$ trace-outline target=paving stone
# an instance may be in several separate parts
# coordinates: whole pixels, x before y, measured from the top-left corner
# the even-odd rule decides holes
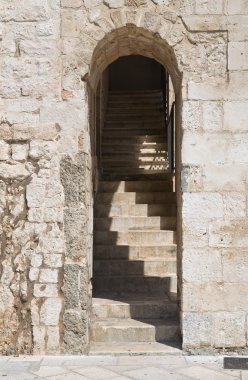
[[[184,368],[180,370],[177,371],[177,373],[188,376],[189,377],[193,379],[200,380],[207,380],[211,379],[218,380],[232,380],[240,378],[229,374],[229,371],[224,371],[220,372],[209,369],[202,366],[191,366],[193,367]]]
[[[90,379],[99,380],[104,379],[108,379],[115,376],[116,374],[117,373],[106,369],[95,366],[90,366],[92,367],[86,367],[82,369],[77,369],[74,371]]]

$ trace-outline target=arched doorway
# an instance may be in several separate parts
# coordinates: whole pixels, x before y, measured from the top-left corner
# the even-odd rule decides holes
[[[99,79],[93,99],[94,118],[95,182],[93,262],[93,296],[91,320],[91,349],[93,353],[107,352],[106,342],[110,353],[118,343],[120,352],[130,351],[134,353],[147,350],[146,343],[156,351],[163,350],[162,345],[179,344],[180,340],[179,315],[177,291],[177,260],[175,170],[175,140],[174,136],[175,116],[175,93],[171,78],[167,70],[155,59],[136,54],[130,54],[116,59],[106,67]]]

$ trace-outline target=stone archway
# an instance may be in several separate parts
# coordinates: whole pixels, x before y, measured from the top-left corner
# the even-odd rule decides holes
[[[183,191],[201,191],[197,183],[197,170],[191,172],[192,160],[187,161],[187,151],[184,152],[185,170],[181,168],[181,117],[182,119],[182,128],[190,129],[193,122],[194,104],[186,101],[182,118],[182,100],[187,100],[187,86],[190,80],[202,81],[202,72],[211,77],[224,76],[226,68],[222,60],[217,64],[211,65],[211,61],[215,61],[216,51],[224,54],[226,46],[226,35],[220,32],[200,33],[196,36],[187,30],[179,14],[183,10],[176,5],[168,9],[164,6],[160,6],[149,0],[144,2],[131,2],[117,9],[108,2],[109,6],[99,6],[93,2],[85,2],[86,6],[80,7],[65,6],[62,21],[62,34],[64,42],[63,71],[62,83],[64,100],[72,99],[72,103],[85,110],[84,126],[79,125],[72,131],[78,144],[74,153],[64,158],[62,165],[62,171],[69,173],[66,181],[62,181],[65,187],[65,201],[66,205],[65,224],[67,252],[65,268],[64,295],[65,299],[64,322],[64,339],[66,352],[77,353],[87,351],[91,292],[89,280],[92,257],[92,221],[94,162],[94,131],[92,131],[92,121],[94,117],[94,96],[99,78],[106,67],[120,56],[138,54],[154,59],[164,66],[171,75],[176,95],[177,115],[177,129],[176,140],[177,152],[176,159],[177,165],[178,213],[178,245],[179,249],[178,262],[179,293],[181,293],[182,276],[181,272],[182,244],[182,227],[181,172],[183,176]],[[78,198],[71,200],[71,190],[74,184],[78,191]],[[191,224],[196,244],[198,238],[197,225]],[[185,317],[191,318],[190,307],[187,307]],[[192,231],[188,232],[185,227],[184,238],[191,236]],[[205,47],[211,47],[213,54],[209,56]],[[202,61],[202,53],[206,55],[206,59]],[[187,208],[187,196],[183,205]],[[190,346],[190,334],[186,345]],[[192,59],[196,63],[192,69]],[[188,97],[194,99],[194,93]],[[194,85],[189,89],[194,92]],[[186,332],[183,326],[182,333]],[[73,303],[71,298],[73,293]]]

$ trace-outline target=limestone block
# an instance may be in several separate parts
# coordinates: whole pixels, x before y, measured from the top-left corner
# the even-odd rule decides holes
[[[33,326],[33,338],[34,350],[34,354],[39,355],[45,354],[45,346],[46,330],[45,326]]]
[[[222,14],[223,12],[223,0],[217,0],[219,1],[213,0],[196,0],[195,9],[195,13],[198,14]]]
[[[245,313],[240,312],[234,313],[228,313],[225,312],[221,313],[214,314],[214,329],[213,334],[214,346],[218,348],[219,347],[245,347],[246,343],[245,332],[245,325],[246,317]],[[235,334],[233,333],[235,330]]]
[[[225,102],[224,105],[224,128],[233,132],[240,131],[240,132],[244,131],[244,132],[248,130],[248,101],[234,101],[232,102]]]
[[[56,354],[60,353],[60,336],[59,327],[53,327],[49,326],[47,329],[47,353],[52,354]]]
[[[56,222],[63,223],[63,216],[64,218],[63,209],[61,208],[56,208],[50,207],[52,208],[45,208],[44,211],[43,218],[44,222],[48,222],[48,223],[52,222]],[[61,199],[63,199],[63,197],[61,194]]]
[[[33,292],[34,296],[38,298],[43,297],[57,297],[58,293],[57,285],[55,284],[34,284],[34,290]]]
[[[53,140],[58,134],[59,130],[57,125],[51,123],[49,124],[39,124],[35,125],[23,124],[17,124],[10,126],[7,124],[2,124],[0,130],[0,138],[6,140],[14,140],[25,141],[35,139],[49,140]]]
[[[228,162],[236,163],[240,164],[241,163],[248,163],[248,153],[247,155],[248,149],[248,130],[245,134],[243,133],[237,133],[232,135],[232,142],[228,150]]]
[[[239,312],[232,312],[234,313],[227,312],[223,313],[219,312],[217,313],[183,313],[183,329],[184,343],[183,345],[185,349],[189,348],[210,347],[220,348],[225,347],[245,347],[245,313]]]
[[[88,159],[87,155],[83,154],[78,154],[73,157],[67,155],[62,158],[61,163],[61,181],[64,188],[65,196],[65,202],[66,206],[71,207],[78,207],[82,205],[87,206],[88,201],[87,198],[87,192],[89,192],[89,184],[87,183],[89,179],[88,174]]]
[[[202,103],[203,121],[203,129],[207,131],[219,131],[222,129],[223,119],[223,115],[222,104],[218,102],[204,102]]]
[[[182,334],[184,338],[183,341],[183,348],[186,349],[198,347],[211,347],[213,338],[212,334],[211,334],[213,326],[213,313],[187,312],[182,313]]]
[[[183,205],[182,212],[183,220],[186,221],[187,219],[200,220],[209,220],[215,218],[220,218],[224,216],[224,210],[222,196],[217,193],[183,193]]]
[[[65,332],[64,337],[64,341],[67,353],[77,354],[84,353],[85,348],[85,344],[88,340],[87,323],[87,319],[88,317],[85,311],[80,312],[76,311],[69,312],[65,312],[64,317]]]
[[[227,151],[231,142],[231,136],[218,133],[198,133],[189,131],[185,131],[183,135],[182,148],[182,163],[187,166],[196,165],[204,165],[207,163],[214,163],[218,164],[227,162],[228,151]]]
[[[37,268],[41,266],[42,265],[43,257],[42,255],[38,254],[33,254],[31,258],[31,265],[32,267]]]
[[[220,282],[222,281],[222,267],[221,254],[220,250],[216,249],[202,249],[198,248],[196,249],[192,249],[188,248],[183,250],[182,257],[182,266],[183,280],[190,282],[209,282],[213,281]]]
[[[248,261],[247,252],[246,250],[238,249],[240,250],[232,249],[226,249],[222,251],[223,273],[223,281],[228,282],[243,283],[243,282],[247,283],[248,281]]]
[[[106,0],[102,1],[108,6],[110,7],[108,8],[119,8],[124,6],[125,4],[125,0]]]
[[[61,299],[57,298],[47,298],[42,305],[40,311],[40,323],[45,325],[48,326],[58,326],[60,317],[60,313],[62,308],[62,303]]]
[[[84,2],[83,0],[62,0],[61,2],[61,6],[63,7],[74,8],[78,8],[82,6]]]
[[[248,68],[248,42],[229,42],[228,47],[228,64],[229,70],[247,70]]]
[[[247,294],[248,288],[248,283],[228,283],[206,282],[202,284],[198,283],[184,283],[183,290],[183,311],[200,312],[226,312],[247,311],[247,303],[245,294]]]
[[[183,20],[189,31],[194,32],[216,32],[225,31],[227,28],[227,20],[225,16],[221,15],[193,15],[188,13],[188,15],[182,14]]]
[[[9,159],[10,155],[9,156],[10,150],[10,145],[3,141],[0,141],[0,161],[4,161]]]
[[[28,221],[31,222],[42,222],[44,221],[43,214],[43,209],[41,208],[30,208],[28,211]]]
[[[196,101],[185,101],[184,103],[183,101],[182,121],[182,125],[183,129],[194,130],[199,129],[201,125],[202,111],[200,102]]]
[[[46,193],[46,188],[45,183],[32,183],[32,182],[27,186],[26,193],[27,203],[29,208],[33,207],[37,207],[38,208],[42,206],[45,199]]]
[[[55,40],[49,40],[43,37],[36,37],[35,40],[21,40],[19,45],[20,53],[21,55],[31,57],[36,57],[51,58],[50,60],[46,59],[47,60],[37,60],[37,67],[39,75],[44,75],[48,76],[51,72],[51,66],[58,66],[58,62],[54,59],[58,59],[59,55],[58,42]],[[45,65],[47,71],[46,73],[43,71]],[[36,48],[38,43],[39,49]]]
[[[76,264],[66,264],[64,267],[64,282],[63,289],[65,306],[65,310],[76,309],[79,307],[82,309],[87,309],[88,301],[88,268],[80,266]]]
[[[203,187],[205,191],[245,191],[246,187],[246,183],[248,175],[247,170],[247,164],[232,164],[227,163],[225,164],[217,163],[213,164],[209,163],[204,166],[202,180],[203,178]],[[232,176],[229,174],[232,173]]]
[[[62,260],[62,256],[58,254],[54,254],[50,255],[51,254],[45,254],[44,257],[44,264],[49,267],[52,268],[58,268],[62,267],[63,263]]]
[[[241,193],[234,192],[223,194],[224,212],[225,216],[230,220],[231,219],[235,219],[241,218],[246,216],[246,195]]]
[[[28,144],[12,144],[11,148],[12,150],[12,159],[18,161],[25,161],[27,157],[28,153]]]
[[[228,100],[247,100],[248,98],[248,90],[247,86],[242,85],[245,83],[247,83],[248,79],[248,71],[231,71],[229,75],[229,81],[225,97]]]
[[[241,15],[248,14],[248,4],[246,0],[234,0],[236,1],[231,0],[227,0],[227,13],[230,15]]]
[[[41,252],[45,253],[60,254],[64,252],[64,240],[61,238],[49,238],[42,237],[41,239],[40,237],[38,248]]]
[[[31,304],[31,317],[32,325],[34,326],[38,326],[40,323],[39,318],[40,320],[39,315],[39,307],[38,303],[36,299],[32,299]]]
[[[103,2],[103,0],[84,0],[84,5],[88,8],[95,7],[101,5]]]
[[[183,244],[184,248],[189,247],[189,248],[196,247],[207,247],[208,245],[208,225],[206,221],[203,221],[199,219],[197,220],[188,220],[184,222],[183,220],[183,224],[182,228],[183,236]]]
[[[202,168],[198,166],[194,166],[193,165],[189,166],[186,166],[182,167],[181,174],[181,188],[182,192],[196,192],[203,191],[202,174]]]
[[[1,2],[0,11],[0,21],[14,21],[21,22],[28,21],[30,22],[42,20],[46,20],[49,16],[49,8],[47,0],[44,0],[41,4],[40,0],[15,0],[11,2],[5,0]]]
[[[39,281],[43,283],[57,283],[58,281],[58,270],[54,269],[42,269],[41,268],[40,273]]]
[[[39,269],[37,268],[31,268],[29,271],[29,279],[30,281],[34,281],[38,280],[39,274]]]
[[[239,219],[235,220],[222,220],[210,223],[209,228],[209,245],[213,247],[248,247],[248,224],[247,220],[243,219]]]
[[[213,83],[207,82],[196,83],[192,81],[191,80],[188,84],[188,96],[190,100],[221,100],[224,98],[226,91],[227,86],[225,82],[218,80],[220,81],[216,81]]]
[[[73,259],[86,258],[87,236],[87,216],[85,208],[68,208],[70,209],[65,209],[64,214],[65,225],[66,247],[66,257]]]
[[[62,8],[62,24],[61,28],[62,32],[62,36],[71,37],[75,37],[80,36],[81,31],[82,31],[86,24],[87,16],[87,14],[85,10],[81,8],[76,10],[68,8],[64,8],[63,10]]]
[[[25,179],[29,177],[30,175],[29,171],[26,169],[25,165],[20,163],[12,164],[13,163],[10,164],[0,163],[0,178],[5,180],[10,179],[20,180],[20,181]]]

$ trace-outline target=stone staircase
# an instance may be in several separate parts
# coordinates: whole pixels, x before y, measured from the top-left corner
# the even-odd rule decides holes
[[[91,333],[91,352],[96,354],[129,352],[138,353],[149,351],[160,353],[166,346],[160,342],[178,342],[180,336],[176,295],[176,201],[172,176],[167,172],[166,137],[162,112],[162,94],[158,91],[129,94],[115,92],[110,93],[105,127],[102,138],[102,179],[99,183],[94,209],[94,256],[93,295]]]

